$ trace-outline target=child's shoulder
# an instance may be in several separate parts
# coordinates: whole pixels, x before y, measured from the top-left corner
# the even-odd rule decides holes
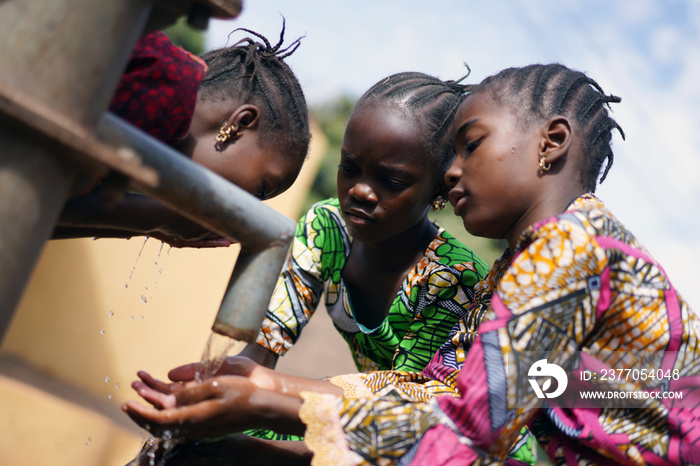
[[[338,198],[331,198],[314,203],[302,217],[298,223],[297,228],[297,234],[301,233],[300,229],[305,231],[310,230],[318,232],[325,230],[339,228],[345,230],[347,229],[340,209]]]
[[[441,226],[438,233],[429,247],[434,256],[434,258],[442,264],[449,266],[463,266],[469,264],[481,275],[485,275],[490,267],[469,247]]]
[[[326,217],[331,216],[343,218],[342,217],[339,204],[339,200],[336,198],[330,198],[328,199],[322,200],[315,203],[310,207],[305,216],[313,218],[318,216],[322,216]]]
[[[566,211],[554,217],[543,220],[533,225],[525,231],[521,240],[521,244],[527,244],[536,239],[549,241],[550,245],[555,240],[566,241],[567,247],[582,247],[587,243],[593,243],[606,249],[616,249],[625,245],[624,249],[631,248],[646,253],[645,249],[632,232],[628,230],[597,196],[591,193],[587,193],[575,199],[569,206]],[[566,246],[562,242],[562,247]]]

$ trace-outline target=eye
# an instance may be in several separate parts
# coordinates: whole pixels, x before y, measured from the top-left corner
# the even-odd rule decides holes
[[[407,188],[408,187],[408,183],[398,180],[390,178],[386,178],[385,180],[384,178],[384,183],[388,188],[392,190],[399,191]]]
[[[473,153],[477,148],[479,146],[483,139],[481,138],[474,141],[468,143],[464,146],[466,151],[469,153]]]
[[[340,163],[338,166],[338,170],[348,175],[355,174],[360,171],[357,168],[347,163]]]
[[[255,196],[259,199],[262,200],[266,200],[268,197],[268,192],[269,192],[266,186],[263,184],[259,191]]]

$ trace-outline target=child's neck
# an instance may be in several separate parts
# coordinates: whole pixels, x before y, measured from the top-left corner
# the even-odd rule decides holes
[[[436,235],[438,230],[436,226],[426,218],[422,221],[398,235],[377,243],[356,242],[353,246],[363,258],[365,263],[372,264],[379,269],[387,272],[396,271],[403,271],[413,267],[422,257],[425,251]]]

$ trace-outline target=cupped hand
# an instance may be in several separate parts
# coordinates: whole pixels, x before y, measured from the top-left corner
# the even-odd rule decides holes
[[[161,435],[168,430],[175,437],[182,437],[190,439],[211,439],[252,428],[256,419],[255,404],[251,400],[256,388],[247,378],[235,376],[216,377],[201,383],[192,382],[168,384],[157,380],[144,373],[138,373],[143,382],[135,382],[134,387],[141,396],[153,406],[146,406],[134,401],[128,401],[122,405],[122,410],[135,422],[155,435]]]
[[[243,356],[228,356],[214,375],[235,375],[248,378],[256,387],[268,390],[275,390],[276,385],[275,380],[278,375],[272,370],[258,364],[251,359]],[[204,367],[202,363],[191,363],[172,369],[168,374],[169,379],[174,382],[187,382],[195,380],[204,371]]]

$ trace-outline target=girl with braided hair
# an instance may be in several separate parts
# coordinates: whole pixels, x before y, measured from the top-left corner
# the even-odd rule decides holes
[[[393,391],[357,396],[304,392],[296,396],[245,377],[218,377],[208,383],[209,397],[215,400],[223,385],[241,410],[230,412],[226,428],[275,427],[305,433],[305,444],[313,450],[313,464],[409,464],[419,466],[513,463],[506,455],[522,426],[528,425],[555,464],[696,464],[700,462],[698,381],[700,373],[697,356],[700,321],[669,281],[660,265],[593,193],[600,175],[610,169],[612,130],[623,131],[608,113],[608,105],[621,99],[606,95],[597,83],[584,74],[558,64],[507,69],[472,88],[454,118],[452,137],[457,156],[444,177],[450,188],[449,199],[468,231],[486,237],[507,239],[509,247],[476,289],[475,305],[486,311],[475,335],[471,330],[473,323],[462,319],[422,373],[425,378],[456,377],[460,397],[442,396],[425,403]],[[165,395],[159,400],[188,409],[193,394],[187,389],[175,392],[162,385],[156,389]],[[595,404],[582,404],[581,392],[648,394]],[[544,366],[556,380],[556,391],[547,382],[537,387],[546,394],[540,397],[531,378]],[[138,411],[142,422],[167,419],[153,413],[174,415],[167,410]],[[653,370],[654,377],[611,377],[611,372],[633,374]],[[562,398],[545,396],[563,390]],[[556,365],[565,375],[549,370]]]
[[[439,394],[457,395],[453,380],[427,381],[419,375],[439,347],[448,340],[450,328],[461,319],[471,322],[479,321],[481,309],[471,308],[475,284],[486,275],[486,265],[468,248],[428,218],[429,211],[444,204],[444,172],[454,157],[450,139],[453,116],[468,87],[420,73],[400,73],[381,80],[358,100],[347,123],[338,171],[338,198],[316,203],[299,223],[290,258],[278,282],[257,342],[238,355],[227,359],[217,375],[243,375],[254,384],[297,397],[304,389],[360,397],[394,391],[411,400],[426,402]],[[219,403],[207,403],[213,396],[208,382],[193,386],[191,381],[202,367],[194,363],[169,371],[174,384],[164,384],[142,371],[133,387],[156,408],[147,408],[130,401],[123,408],[138,423],[156,429],[166,423],[190,440],[225,432],[229,412],[240,409],[241,398],[227,398],[225,385],[216,382]],[[271,371],[279,354],[283,354],[296,342],[302,329],[318,305],[323,292],[332,321],[349,345],[360,373],[316,381]],[[284,425],[267,424],[276,431],[259,430],[247,433],[272,441],[295,439]],[[525,429],[521,448],[511,454],[530,463],[534,460],[532,440]],[[174,395],[187,386],[189,406],[173,410]],[[204,446],[202,450],[178,450],[180,456],[208,454],[217,450]],[[224,442],[239,442],[234,436]]]
[[[306,156],[310,139],[308,113],[304,96],[298,80],[284,60],[299,47],[300,38],[283,49],[284,21],[279,42],[273,46],[264,36],[247,29],[236,29],[231,33],[246,32],[252,35],[229,47],[211,51],[198,58],[176,46],[160,31],[143,37],[137,44],[110,106],[111,111],[195,161],[261,199],[269,199],[287,190],[297,177]],[[128,237],[140,235],[154,236],[175,246],[208,246],[227,245],[229,241],[213,239],[214,235],[155,201],[142,195],[130,194],[119,204],[104,209],[99,187],[88,195],[80,196],[68,203],[53,238],[82,237]]]

